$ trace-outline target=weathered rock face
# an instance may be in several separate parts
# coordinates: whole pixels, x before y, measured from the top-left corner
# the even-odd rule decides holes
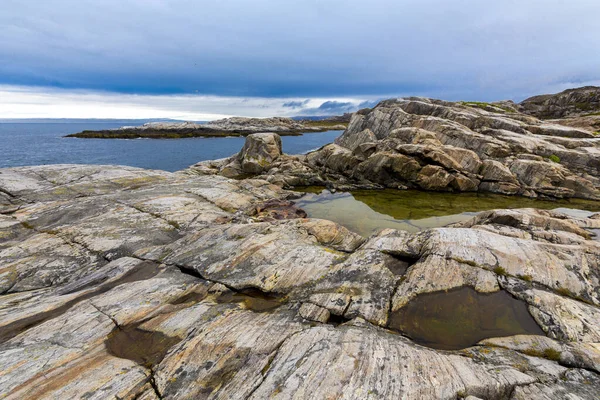
[[[239,155],[239,161],[241,165],[241,169],[244,173],[253,174],[259,174],[264,171],[269,169],[270,165],[282,154],[282,146],[281,139],[278,135],[271,133],[259,133],[248,136],[245,143]]]
[[[67,165],[0,169],[0,301],[0,398],[13,399],[75,398],[164,399],[208,398],[233,399],[295,398],[366,399],[480,398],[538,399],[572,397],[595,400],[600,389],[600,242],[592,240],[592,230],[600,228],[599,217],[577,218],[554,212],[529,209],[489,211],[459,226],[434,229],[415,234],[387,229],[367,240],[330,221],[305,218],[289,201],[295,195],[263,180],[232,180],[219,176],[197,176],[121,167]],[[465,349],[443,351],[418,345],[395,326],[392,317],[426,296],[457,289],[506,295],[527,309],[538,333],[486,339]],[[511,170],[493,162],[477,163],[471,152],[463,151],[463,170],[486,168],[486,176],[506,183]],[[438,160],[440,166],[454,164],[443,155],[410,147],[397,157],[416,154]],[[431,134],[413,130],[427,142]]]
[[[281,138],[277,134],[270,132],[255,133],[248,136],[242,149],[237,155],[224,159],[201,162],[189,168],[189,172],[196,174],[219,174],[231,178],[237,178],[252,175],[258,175],[272,168],[273,163],[283,155]]]
[[[346,130],[335,142],[307,155],[295,156],[281,155],[259,172],[253,172],[264,179],[282,186],[312,185],[319,184],[340,188],[363,187],[415,188],[438,191],[478,191],[539,197],[561,198],[578,197],[592,199],[600,199],[600,140],[591,131],[544,122],[503,105],[482,106],[478,103],[454,103],[422,98],[385,100],[371,110],[355,114]],[[229,160],[225,162],[201,163],[191,169],[199,173],[219,173],[226,176],[234,176],[240,169]]]
[[[600,112],[600,87],[589,86],[573,89],[569,89],[557,94],[535,96],[527,99],[519,104],[519,110],[524,113],[545,119],[571,117]]]
[[[585,129],[589,131],[594,132],[596,136],[600,135],[600,112],[594,114],[575,117],[571,117],[559,119],[548,120],[548,122],[576,128]]]

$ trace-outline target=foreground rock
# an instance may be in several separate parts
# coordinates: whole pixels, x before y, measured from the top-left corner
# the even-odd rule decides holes
[[[416,234],[386,229],[367,240],[330,221],[308,219],[289,202],[296,195],[264,180],[250,179],[237,181],[214,175],[196,176],[123,167],[65,165],[0,169],[0,397],[10,399],[78,398],[99,399],[273,398],[388,399],[452,399],[472,397],[491,399],[597,398],[600,387],[600,244],[591,233],[600,227],[599,217],[575,218],[555,212],[529,209],[489,211],[459,226],[427,230]],[[437,344],[419,345],[421,338],[397,329],[394,318],[419,300],[467,289],[482,297],[489,293],[506,295],[526,309],[537,333],[494,338],[484,335],[482,342],[448,350],[436,350]],[[273,149],[262,155],[268,164],[277,162],[277,144],[264,137],[252,149]],[[254,151],[246,151],[239,161],[251,160]]]
[[[69,135],[66,137],[91,138],[122,138],[126,139],[139,138],[174,138],[207,137],[246,136],[253,133],[269,131],[276,132],[281,135],[299,135],[303,133],[316,132],[331,130],[344,130],[348,122],[341,122],[337,119],[312,121],[308,120],[297,121],[290,118],[279,117],[269,118],[251,118],[233,117],[204,124],[189,122],[157,122],[147,123],[141,126],[127,126],[116,129],[91,131],[85,131]]]
[[[359,187],[415,188],[438,191],[475,191],[534,197],[599,199],[600,141],[591,131],[541,121],[533,117],[519,113],[503,104],[482,107],[480,103],[455,103],[422,98],[385,100],[371,110],[365,110],[354,115],[347,129],[335,142],[309,154],[296,156],[278,155],[273,152],[260,168],[245,170],[238,164],[243,163],[244,153],[230,159],[201,163],[191,168],[190,172],[201,174],[218,174],[233,177],[251,174],[283,186],[325,185],[340,189]]]

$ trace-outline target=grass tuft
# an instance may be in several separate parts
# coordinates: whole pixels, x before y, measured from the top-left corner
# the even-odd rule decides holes
[[[518,275],[518,279],[519,278],[523,280],[528,282],[532,282],[533,278],[531,275]]]
[[[557,155],[553,154],[549,157],[550,161],[557,163],[560,163],[560,159]]]
[[[560,361],[561,352],[551,348],[547,348],[542,351],[536,348],[530,348],[522,351],[524,354],[535,357],[539,357],[547,359],[553,361]]]
[[[570,297],[574,297],[575,296],[573,292],[572,293],[569,289],[562,287],[560,287],[556,289],[556,293],[562,296]]]
[[[561,356],[561,352],[551,348],[548,348],[544,350],[542,354],[544,358],[554,361],[559,361]]]
[[[505,276],[509,275],[508,274],[504,267],[498,266],[493,269],[493,272],[497,274],[498,275]]]

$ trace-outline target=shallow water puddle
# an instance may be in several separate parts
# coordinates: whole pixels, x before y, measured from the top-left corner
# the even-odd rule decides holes
[[[383,228],[391,228],[414,232],[468,220],[481,211],[504,208],[505,209],[531,207],[545,209],[558,209],[562,212],[569,211],[575,212],[582,211],[581,216],[587,212],[578,209],[593,211],[600,211],[600,202],[573,199],[569,200],[553,201],[536,200],[523,197],[476,193],[445,193],[387,189],[381,190],[365,190],[333,193],[322,188],[309,187],[297,190],[307,193],[296,201],[297,206],[306,211],[309,217],[326,219],[336,222],[361,235],[368,236]]]
[[[454,350],[469,347],[486,338],[509,336],[520,334],[545,335],[528,311],[526,303],[514,298],[505,291],[501,291],[490,294],[481,294],[470,288],[465,287],[445,292],[439,292],[419,295],[404,307],[391,314],[389,328],[400,331],[408,336],[414,341],[425,346],[437,349]]]
[[[160,363],[170,348],[182,340],[181,338],[168,336],[159,331],[149,331],[139,328],[139,324],[133,324],[118,328],[111,333],[105,343],[108,353],[114,356],[131,360],[139,364],[151,369],[156,365]]]
[[[221,294],[215,299],[217,303],[238,303],[243,305],[247,309],[257,312],[267,312],[279,307],[282,305],[282,300],[275,296],[271,296],[259,290],[248,289],[238,292],[226,292]]]

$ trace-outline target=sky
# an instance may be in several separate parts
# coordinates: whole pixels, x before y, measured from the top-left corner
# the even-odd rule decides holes
[[[405,96],[423,96],[452,100],[489,101],[507,99],[519,101],[527,97],[585,85],[600,85],[600,23],[600,0],[505,0],[488,3],[480,0],[218,0],[0,0],[0,118],[166,118],[204,120],[234,115],[264,117],[276,115],[333,115],[376,104],[381,99]]]

